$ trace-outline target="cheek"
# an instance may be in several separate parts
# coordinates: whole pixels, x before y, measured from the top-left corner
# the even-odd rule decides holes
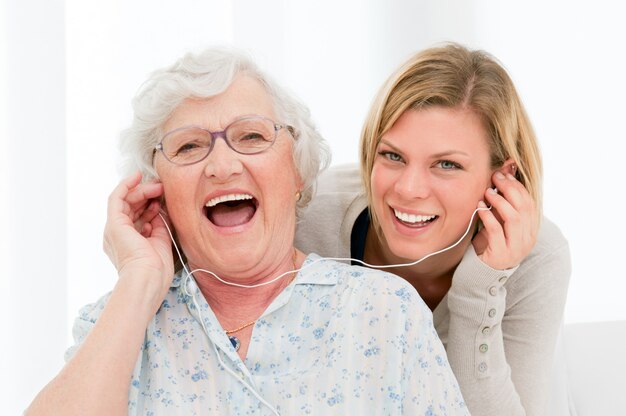
[[[169,189],[165,188],[164,193],[165,204],[165,208],[170,220],[176,229],[181,230],[184,226],[184,221],[182,221],[186,216],[182,210],[183,205],[181,196],[176,192],[176,188]]]
[[[194,182],[180,178],[176,178],[169,176],[162,179],[164,190],[163,198],[165,201],[165,206],[170,217],[174,223],[178,223],[181,221],[176,221],[177,218],[184,220],[184,218],[189,216],[185,212],[185,210],[194,207],[194,190],[195,186],[189,186]]]
[[[446,181],[437,186],[436,191],[441,201],[450,209],[459,212],[468,212],[476,208],[479,201],[484,199],[484,193],[488,185],[482,182],[474,181],[468,183],[468,181]]]
[[[389,185],[389,175],[384,168],[379,165],[375,163],[373,167],[372,172],[370,176],[371,187],[371,191],[375,204],[378,200],[382,199],[382,195],[388,191]]]
[[[276,144],[267,151],[257,155],[253,155],[248,161],[246,168],[257,180],[260,185],[268,183],[274,186],[281,185],[296,188],[300,188],[302,182],[300,178],[299,172],[295,164],[292,147],[286,143],[282,142]]]
[[[471,186],[469,186],[465,189],[462,200],[458,201],[457,216],[456,221],[458,222],[459,232],[465,231],[470,225],[471,219],[478,220],[478,213],[475,214],[479,201],[484,200],[484,194],[488,184],[480,183],[476,183]]]

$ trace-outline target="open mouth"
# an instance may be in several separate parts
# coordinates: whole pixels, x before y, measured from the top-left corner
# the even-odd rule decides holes
[[[415,228],[419,228],[424,227],[435,221],[439,217],[436,215],[416,215],[412,214],[404,213],[396,209],[393,209],[394,214],[397,219],[404,225]]]
[[[210,200],[205,205],[204,210],[206,217],[215,225],[219,227],[232,227],[242,225],[250,221],[255,214],[258,206],[258,202],[252,195],[246,194],[229,194],[217,197]]]

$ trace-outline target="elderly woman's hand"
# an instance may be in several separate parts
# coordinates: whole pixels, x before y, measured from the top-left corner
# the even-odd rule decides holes
[[[159,198],[163,193],[163,187],[161,183],[141,183],[141,173],[136,173],[120,182],[111,194],[108,201],[107,221],[104,233],[104,250],[118,271],[120,278],[139,279],[146,278],[145,284],[155,284],[157,302],[161,301],[168,290],[174,274],[174,265],[170,238],[163,219],[159,214],[160,206]]]
[[[536,213],[534,202],[525,187],[512,174],[498,171],[493,174],[492,180],[500,193],[496,193],[493,189],[488,189],[485,194],[485,199],[492,207],[491,211],[482,210],[478,213],[483,223],[484,227],[476,236],[473,241],[474,249],[481,260],[493,269],[503,270],[517,266],[530,253],[536,242],[539,218]]]

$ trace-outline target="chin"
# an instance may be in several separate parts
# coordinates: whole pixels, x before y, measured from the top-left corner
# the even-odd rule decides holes
[[[411,245],[401,244],[399,245],[389,247],[394,256],[404,259],[407,263],[416,261],[422,258],[432,252],[437,250],[430,250],[429,248],[422,245]]]

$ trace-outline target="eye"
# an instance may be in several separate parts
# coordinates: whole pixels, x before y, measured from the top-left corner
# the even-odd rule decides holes
[[[456,169],[462,170],[463,168],[461,165],[455,162],[448,160],[443,160],[436,162],[435,166],[436,166],[444,170],[458,170]]]
[[[182,145],[176,150],[176,154],[178,154],[188,152],[198,148],[199,147],[200,147],[197,143],[193,142],[189,142]]]
[[[401,156],[397,153],[391,151],[387,151],[383,150],[378,152],[379,155],[388,160],[394,162],[402,162],[403,160]]]
[[[177,133],[166,137],[163,144],[167,154],[173,157],[182,156],[207,149],[211,144],[211,137],[206,132],[194,129],[184,129]]]
[[[261,133],[257,132],[247,132],[240,137],[239,136],[238,141],[265,141],[267,140],[265,136]]]

